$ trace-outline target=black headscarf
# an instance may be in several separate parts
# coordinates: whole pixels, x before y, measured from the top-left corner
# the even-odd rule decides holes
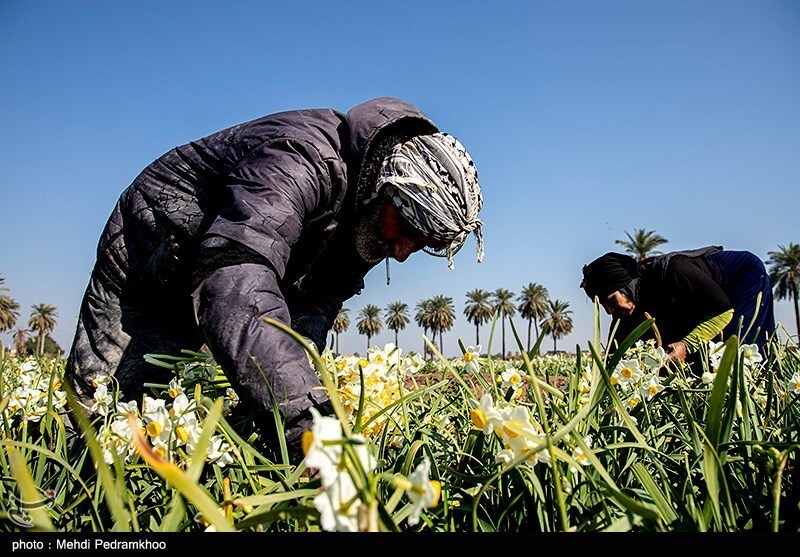
[[[601,300],[616,291],[628,287],[639,275],[637,261],[632,257],[617,253],[609,252],[583,267],[583,280],[580,286],[584,289],[591,300],[597,295]]]

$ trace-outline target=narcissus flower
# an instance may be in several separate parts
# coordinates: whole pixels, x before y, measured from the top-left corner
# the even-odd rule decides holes
[[[501,389],[506,392],[509,388],[513,388],[515,392],[522,385],[523,377],[518,369],[511,366],[507,366],[505,371],[501,373],[500,379],[502,380]]]
[[[645,353],[643,357],[643,363],[651,372],[656,372],[666,364],[667,358],[666,352],[661,346],[652,351]]]
[[[800,371],[796,371],[791,377],[788,381],[787,386],[787,391],[794,393],[800,391]]]
[[[478,360],[482,346],[478,345],[479,346],[468,346],[462,358],[465,363],[465,368],[467,372],[475,372],[479,371],[479,360]]]
[[[470,418],[475,427],[482,430],[486,435],[490,434],[494,429],[500,427],[502,420],[500,413],[495,406],[491,395],[487,393],[483,395],[479,401],[470,398],[470,402],[473,407],[470,413]]]
[[[634,386],[641,378],[641,373],[639,361],[635,359],[624,359],[619,362],[611,377],[616,378],[620,385],[625,386]]]
[[[713,383],[716,377],[716,373],[711,371],[704,371],[701,377],[701,382],[706,385],[709,385]]]
[[[710,341],[708,349],[709,367],[715,372],[718,368],[720,364],[725,348],[725,344],[721,342]]]
[[[417,524],[423,508],[433,508],[438,502],[441,491],[441,485],[439,481],[429,479],[430,467],[430,460],[426,455],[423,460],[407,478],[412,487],[406,492],[412,503],[412,510],[407,520],[409,525],[413,526]]]
[[[646,400],[650,400],[662,390],[663,388],[657,375],[652,375],[645,381],[643,381],[641,386],[639,390],[642,396],[646,398]]]
[[[579,445],[573,449],[572,458],[576,461],[582,466],[588,466],[590,463],[587,456],[584,451]],[[584,437],[584,441],[589,449],[591,449],[593,441],[592,435],[587,435]]]
[[[233,449],[224,439],[218,436],[212,437],[211,445],[206,457],[209,462],[221,467],[234,463],[234,461],[232,453]]]
[[[745,344],[740,346],[740,352],[744,365],[749,368],[752,368],[763,360],[763,356],[759,352],[758,346],[754,344]]]

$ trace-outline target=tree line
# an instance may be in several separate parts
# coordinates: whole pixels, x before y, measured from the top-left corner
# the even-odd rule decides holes
[[[572,332],[573,324],[569,302],[549,299],[548,289],[537,283],[532,282],[522,288],[518,295],[503,287],[493,292],[477,288],[466,293],[463,312],[469,323],[475,326],[475,343],[480,345],[480,328],[491,322],[496,312],[501,326],[502,357],[506,357],[506,321],[518,314],[527,321],[527,350],[531,349],[532,329],[535,338],[539,336],[540,327],[547,323],[553,342],[553,351],[557,350],[557,340]],[[776,300],[789,299],[793,304],[797,331],[800,336],[800,245],[789,242],[788,246],[779,245],[777,251],[768,251],[769,274]],[[49,335],[56,327],[57,308],[49,303],[32,304],[27,328],[19,327],[13,334],[14,347],[20,356],[29,351],[39,354],[58,351],[58,347]],[[368,349],[372,338],[380,333],[384,327],[394,332],[395,344],[399,344],[399,333],[412,321],[411,308],[405,302],[395,301],[382,308],[370,303],[358,311],[356,326],[360,335],[365,335]],[[436,295],[416,303],[413,320],[426,334],[430,333],[434,344],[438,340],[440,353],[443,346],[443,335],[454,326],[456,314],[453,298],[442,295]],[[652,230],[634,229],[633,233],[625,232],[627,239],[615,241],[629,254],[638,260],[662,253],[657,249],[669,241]],[[13,330],[20,316],[20,305],[7,294],[4,277],[0,276],[0,333]],[[350,327],[349,308],[342,308],[333,324],[335,351],[339,353],[339,335]]]
[[[55,328],[58,315],[56,307],[50,304],[40,303],[31,306],[31,312],[28,322],[28,328],[18,328],[13,335],[13,340],[16,352],[20,356],[24,355],[30,350],[38,354],[43,354],[46,346],[45,342],[49,335]],[[16,326],[19,316],[20,305],[6,293],[8,289],[5,285],[5,278],[0,275],[0,332],[10,331]]]
[[[463,312],[469,323],[475,326],[475,344],[480,345],[481,327],[491,322],[496,313],[501,326],[501,355],[506,358],[506,321],[519,313],[527,322],[527,350],[531,348],[532,328],[538,338],[540,326],[547,324],[556,350],[558,339],[572,332],[573,322],[568,302],[550,299],[547,289],[538,283],[530,283],[517,294],[505,288],[499,288],[492,292],[478,288],[467,292]],[[358,311],[356,325],[358,332],[366,337],[366,347],[370,347],[372,337],[381,333],[384,327],[394,332],[395,344],[399,346],[399,334],[412,320],[410,305],[396,300],[383,308],[370,303]],[[413,319],[426,335],[431,334],[431,340],[435,344],[438,337],[439,351],[443,352],[443,335],[454,326],[456,314],[453,298],[441,294],[420,301],[416,304]],[[350,323],[350,308],[343,307],[334,321],[333,328],[335,352],[339,353],[339,335],[348,330]]]

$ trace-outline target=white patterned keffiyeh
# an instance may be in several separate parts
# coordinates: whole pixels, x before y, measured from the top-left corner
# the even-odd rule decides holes
[[[482,261],[484,254],[482,222],[477,216],[482,206],[482,198],[475,165],[463,145],[453,136],[443,133],[418,136],[396,146],[383,162],[375,189],[367,202],[377,197],[383,189],[404,217],[415,227],[425,234],[448,246],[440,250],[425,248],[426,253],[447,258],[449,268],[454,269],[453,257],[463,246],[469,233],[474,233],[478,242],[476,255],[478,262]]]

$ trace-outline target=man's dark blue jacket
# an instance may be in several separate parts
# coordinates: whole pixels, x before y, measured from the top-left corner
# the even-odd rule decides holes
[[[199,348],[205,342],[246,406],[257,415],[268,417],[272,406],[265,375],[286,421],[290,424],[308,415],[307,408],[328,400],[301,347],[281,332],[260,321],[265,315],[283,322],[313,340],[320,351],[343,301],[362,291],[364,276],[372,266],[356,256],[352,233],[359,193],[374,185],[382,159],[397,142],[439,130],[419,109],[397,98],[378,98],[354,107],[346,115],[331,109],[299,110],[275,114],[235,126],[171,150],[149,165],[122,194],[99,241],[96,263],[82,304],[76,335],[67,366],[67,377],[84,401],[92,397],[91,377],[99,373],[115,375],[125,399],[139,399],[144,382],[163,380],[157,367],[143,362],[143,355]]]

